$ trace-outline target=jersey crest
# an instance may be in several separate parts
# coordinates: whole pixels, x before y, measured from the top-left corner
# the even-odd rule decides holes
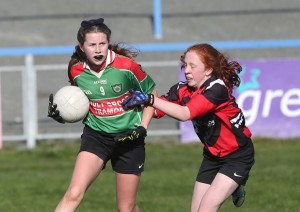
[[[116,93],[120,93],[122,90],[122,84],[120,83],[118,84],[111,85],[112,90]]]

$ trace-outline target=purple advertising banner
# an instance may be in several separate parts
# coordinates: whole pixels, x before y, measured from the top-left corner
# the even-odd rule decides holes
[[[234,95],[239,106],[243,111],[246,120],[246,124],[252,132],[253,137],[286,138],[291,138],[300,137],[300,59],[270,59],[266,60],[238,60],[244,70],[240,73],[241,82],[240,86],[234,90]],[[180,123],[181,137],[182,142],[200,141],[194,132],[193,127],[190,121]],[[184,77],[181,72],[180,79],[184,81]]]

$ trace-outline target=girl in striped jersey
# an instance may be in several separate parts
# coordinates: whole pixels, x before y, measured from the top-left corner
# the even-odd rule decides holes
[[[147,94],[137,91],[131,91],[132,95],[123,101],[123,107],[126,109],[141,104],[155,106],[156,118],[160,118],[166,114],[180,121],[192,120],[195,130],[204,147],[203,152],[204,157],[197,176],[194,189],[191,207],[191,212],[198,212],[217,211],[225,200],[232,195],[234,205],[238,207],[242,205],[245,199],[245,194],[244,187],[248,179],[249,173],[254,163],[254,149],[251,137],[251,132],[245,124],[245,119],[241,110],[236,103],[232,94],[233,88],[239,86],[240,82],[239,74],[242,69],[239,63],[235,61],[229,62],[225,55],[221,53],[209,44],[197,44],[188,48],[181,58],[182,67],[186,80],[185,82],[180,82],[171,87],[168,93],[158,98],[151,94]]]

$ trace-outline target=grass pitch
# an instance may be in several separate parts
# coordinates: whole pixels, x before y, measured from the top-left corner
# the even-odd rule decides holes
[[[53,211],[68,186],[77,152],[79,147],[79,143],[49,142],[41,142],[35,150],[19,150],[15,147],[5,147],[0,152],[0,211],[6,212],[28,212]],[[299,187],[300,181],[299,160],[300,139],[287,140],[253,139],[256,151],[256,163],[253,168],[248,182],[246,186],[246,200],[242,208],[235,208],[229,198],[220,209],[221,212],[238,211],[249,212],[258,211],[271,212],[298,211],[300,191]],[[146,148],[147,153],[145,167],[145,171],[142,175],[138,198],[138,203],[142,212],[189,212],[191,199],[195,178],[202,159],[202,147],[200,143],[186,144],[178,144],[165,142],[147,143]],[[107,167],[100,175],[87,192],[78,212],[116,212],[115,189],[115,177],[109,163]]]

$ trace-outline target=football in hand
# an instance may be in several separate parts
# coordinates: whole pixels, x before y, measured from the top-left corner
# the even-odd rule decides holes
[[[57,104],[57,110],[59,110],[59,113],[65,122],[72,123],[77,122],[81,120],[85,117],[89,110],[89,100],[83,91],[78,87],[69,85],[61,88],[57,92],[54,96],[53,103]]]

